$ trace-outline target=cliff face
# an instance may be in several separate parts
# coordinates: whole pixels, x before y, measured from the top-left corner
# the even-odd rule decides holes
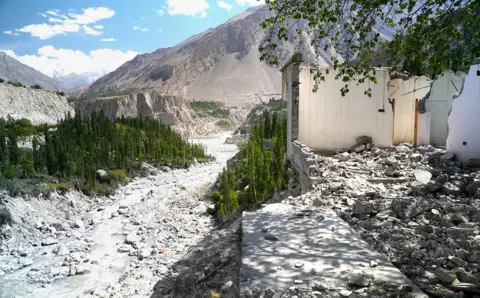
[[[7,118],[10,116],[15,119],[26,118],[30,120],[35,125],[47,123],[50,124],[54,124],[59,120],[65,117],[66,113],[73,113],[73,109],[68,103],[65,97],[60,96],[53,92],[20,87],[15,87],[4,83],[0,83],[0,118]]]
[[[88,115],[94,111],[98,112],[102,110],[111,120],[117,117],[151,117],[159,120],[163,123],[171,126],[176,130],[186,135],[201,135],[220,130],[209,122],[197,116],[188,102],[178,97],[155,92],[142,92],[123,96],[95,99],[76,102],[72,105],[83,117]]]

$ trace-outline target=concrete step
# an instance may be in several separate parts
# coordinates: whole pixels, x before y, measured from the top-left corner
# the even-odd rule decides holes
[[[363,289],[363,291],[382,288],[377,295],[368,293],[366,297],[382,297],[400,289],[410,292],[408,297],[427,298],[427,296],[382,255],[377,252],[358,236],[356,232],[332,210],[324,209],[307,212],[286,204],[270,204],[255,212],[244,212],[242,222],[243,237],[242,242],[242,266],[240,272],[240,283],[241,297],[259,297],[263,294],[272,297],[291,297],[284,295],[286,291],[294,291],[298,297],[335,297],[332,293],[344,291],[359,290],[350,284],[352,277],[361,275],[374,278],[369,287]]]

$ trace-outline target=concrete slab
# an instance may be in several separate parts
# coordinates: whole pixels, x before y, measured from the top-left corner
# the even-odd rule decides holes
[[[277,293],[302,283],[320,283],[323,288],[338,289],[345,289],[351,276],[357,273],[371,274],[374,278],[374,285],[387,283],[391,287],[408,285],[414,289],[410,297],[428,297],[383,256],[377,252],[358,236],[354,230],[331,210],[326,209],[304,212],[293,206],[282,204],[270,204],[256,212],[244,212],[242,223],[243,235],[242,248],[241,291],[245,290],[250,291],[270,289]]]

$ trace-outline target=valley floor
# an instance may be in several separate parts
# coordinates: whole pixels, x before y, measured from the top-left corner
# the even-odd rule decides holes
[[[188,170],[175,170],[164,173],[152,168],[150,177],[136,179],[131,183],[122,187],[112,197],[93,199],[71,191],[65,195],[54,194],[47,198],[3,198],[17,223],[12,228],[0,230],[0,297],[131,297],[150,297],[155,284],[170,274],[171,266],[186,256],[188,251],[215,228],[213,218],[205,213],[208,201],[202,200],[203,195],[212,185],[228,159],[237,152],[237,146],[223,143],[229,133],[194,140],[206,146],[206,151],[216,157],[216,162],[192,167]]]

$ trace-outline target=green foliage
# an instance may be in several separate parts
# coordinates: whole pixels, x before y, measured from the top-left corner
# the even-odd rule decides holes
[[[63,193],[67,191],[68,191],[69,187],[67,184],[63,183],[49,183],[47,184],[41,185],[39,189],[42,192],[50,192],[55,191],[55,190]]]
[[[0,204],[0,227],[7,224],[11,224],[13,221],[11,214],[7,208],[4,205]]]
[[[289,33],[289,28],[295,28],[294,38],[301,48],[305,46],[304,29],[300,26],[306,26],[313,46],[317,54],[334,50],[341,53],[343,60],[332,55],[333,68],[339,73],[336,77],[344,83],[340,91],[344,95],[348,92],[350,82],[375,82],[375,71],[372,67],[381,62],[395,70],[406,71],[419,75],[434,76],[449,68],[457,70],[469,65],[480,55],[480,1],[474,0],[391,0],[377,1],[353,0],[326,1],[308,0],[291,1],[275,0],[265,0],[272,10],[276,12],[274,16],[266,18],[261,25],[269,33],[260,47],[262,61],[272,65],[278,65],[280,61],[278,50],[278,43],[292,38]],[[388,28],[395,32],[392,41],[385,41],[378,29]],[[315,82],[314,91],[318,90],[318,84],[326,78],[317,68],[314,73]],[[371,96],[371,88],[364,93]]]
[[[26,86],[19,82],[6,81],[8,82],[6,83],[15,87],[26,87]]]
[[[5,83],[5,80],[1,78],[0,79],[0,83]]]
[[[36,89],[39,90],[43,88],[39,85],[39,84],[35,84],[31,86],[32,89]]]
[[[190,104],[193,110],[201,117],[208,117],[208,116],[216,118],[227,118],[230,114],[229,110],[220,106],[219,103],[212,101],[194,101],[190,103]]]
[[[61,91],[56,91],[55,93],[59,96],[65,96],[65,92]]]
[[[233,124],[234,123],[230,120],[226,119],[221,119],[216,122],[216,125],[223,128],[228,128],[232,126]]]
[[[285,118],[280,119],[276,113],[271,114],[265,110],[261,124],[254,125],[252,129],[252,134],[246,143],[240,146],[240,159],[232,169],[224,169],[220,175],[217,184],[216,191],[212,192],[211,197],[216,205],[216,214],[220,216],[228,216],[237,212],[258,207],[277,190],[283,189],[287,186],[289,178],[288,170],[283,162],[283,158],[286,151],[286,127],[287,123]],[[271,146],[265,146],[265,143],[271,143]]]
[[[72,118],[68,116],[54,127],[43,126],[35,127],[26,119],[16,120],[0,120],[0,168],[3,178],[10,179],[19,178],[24,179],[43,174],[53,176],[59,181],[76,181],[77,187],[83,187],[87,193],[110,193],[118,183],[122,183],[128,180],[127,173],[144,162],[175,167],[186,167],[192,163],[195,157],[200,163],[209,159],[201,146],[189,143],[180,135],[158,120],[150,118],[122,118],[111,121],[102,113],[92,113],[89,118],[83,119],[78,115]],[[18,148],[18,137],[30,135],[33,131],[37,134],[32,137],[32,149]],[[113,169],[106,174],[108,183],[99,184],[96,180],[96,173],[97,169]],[[40,141],[43,136],[44,142]]]

